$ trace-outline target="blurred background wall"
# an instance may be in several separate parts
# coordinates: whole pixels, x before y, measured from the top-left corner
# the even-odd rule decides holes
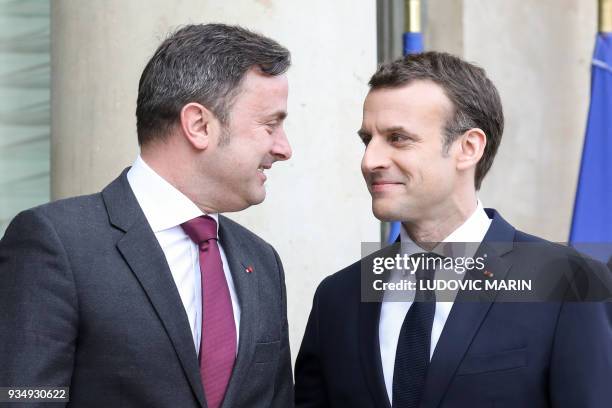
[[[294,158],[273,168],[267,183],[268,197],[263,204],[231,216],[276,246],[285,264],[288,293],[291,342],[294,358],[299,346],[316,285],[326,276],[359,259],[361,241],[378,241],[379,223],[371,214],[369,197],[358,168],[363,149],[355,133],[361,123],[361,105],[377,61],[377,6],[395,7],[394,1],[312,0],[308,2],[271,0],[239,0],[228,2],[205,0],[108,0],[86,1],[56,0],[23,0],[27,3],[50,6],[51,46],[51,150],[32,154],[27,160],[31,169],[46,167],[51,156],[50,179],[52,199],[99,191],[136,158],[135,106],[139,76],[145,64],[167,32],[182,24],[214,22],[240,24],[269,36],[291,49],[294,64],[290,71],[289,116],[285,127],[294,151]],[[480,195],[485,206],[498,208],[513,225],[552,240],[567,240],[588,106],[590,60],[597,26],[597,0],[424,0],[422,8],[426,49],[452,52],[484,67],[500,91],[506,113],[506,129],[497,159]],[[8,219],[17,211],[48,199],[48,183],[36,199],[7,204],[5,199],[25,184],[5,184],[6,175],[21,172],[20,164],[7,165],[14,154],[7,148],[16,132],[11,127],[0,127],[2,216]],[[3,24],[0,43],[14,34],[6,32]],[[4,6],[15,1],[2,0]]]

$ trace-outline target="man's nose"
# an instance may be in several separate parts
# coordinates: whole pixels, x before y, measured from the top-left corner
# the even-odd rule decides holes
[[[364,173],[374,172],[375,171],[388,168],[390,162],[389,153],[384,143],[382,143],[376,138],[372,138],[366,147],[362,161],[361,166]]]
[[[283,128],[280,128],[277,132],[277,136],[275,137],[274,144],[272,147],[272,153],[276,160],[280,161],[284,161],[290,159],[292,155],[292,149],[289,142],[286,134]]]

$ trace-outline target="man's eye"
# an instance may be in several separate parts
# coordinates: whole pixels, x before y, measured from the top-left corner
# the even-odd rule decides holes
[[[266,123],[265,126],[267,132],[269,133],[273,133],[278,126],[278,123],[276,122],[272,122],[270,123]]]
[[[406,140],[406,138],[404,135],[398,134],[392,134],[389,138],[389,139],[392,143],[401,142]]]
[[[371,139],[371,137],[361,137],[361,140],[366,147],[369,143]]]

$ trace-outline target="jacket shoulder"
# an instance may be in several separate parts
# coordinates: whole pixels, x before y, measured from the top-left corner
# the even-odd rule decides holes
[[[106,218],[106,213],[104,204],[99,193],[63,199],[47,203],[28,209],[22,211],[13,218],[11,224],[20,224],[32,219],[42,219],[56,229],[61,230],[68,226],[83,225],[90,225],[102,218]]]
[[[519,247],[523,246],[527,247],[531,245],[540,251],[540,257],[544,258],[548,257],[559,258],[567,258],[571,259],[578,258],[588,258],[587,256],[580,253],[574,248],[570,246],[546,240],[546,239],[517,230],[515,237],[515,242]]]
[[[25,240],[33,237],[37,239],[47,239],[50,234],[64,242],[68,240],[78,241],[84,237],[80,230],[87,230],[101,219],[107,220],[105,208],[99,192],[95,194],[66,198],[42,204],[22,211],[15,215],[6,231],[5,237],[10,234],[20,236]]]
[[[37,212],[46,216],[51,219],[53,219],[71,214],[81,214],[102,209],[104,209],[104,204],[102,198],[101,193],[93,193],[95,194],[84,195],[68,198],[58,200],[47,203],[31,208],[32,211]]]
[[[320,298],[335,299],[344,299],[348,296],[360,293],[361,260],[360,260],[325,278],[319,284],[316,291],[316,296]]]

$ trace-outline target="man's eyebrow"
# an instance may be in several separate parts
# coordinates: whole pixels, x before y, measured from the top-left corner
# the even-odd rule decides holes
[[[420,141],[422,138],[413,132],[412,132],[401,126],[392,126],[382,130],[381,133],[387,134],[391,133],[398,132],[402,133],[408,137],[416,141]]]
[[[288,113],[287,112],[283,110],[279,110],[279,111],[274,112],[269,115],[266,116],[266,119],[270,119],[282,121],[288,116]]]
[[[415,141],[419,141],[423,139],[414,133],[409,131],[401,126],[392,126],[387,128],[386,128],[381,131],[382,134],[388,134],[396,132],[399,132],[405,135],[409,138]],[[356,132],[361,139],[369,138],[371,137],[371,133],[364,129],[360,129]]]

